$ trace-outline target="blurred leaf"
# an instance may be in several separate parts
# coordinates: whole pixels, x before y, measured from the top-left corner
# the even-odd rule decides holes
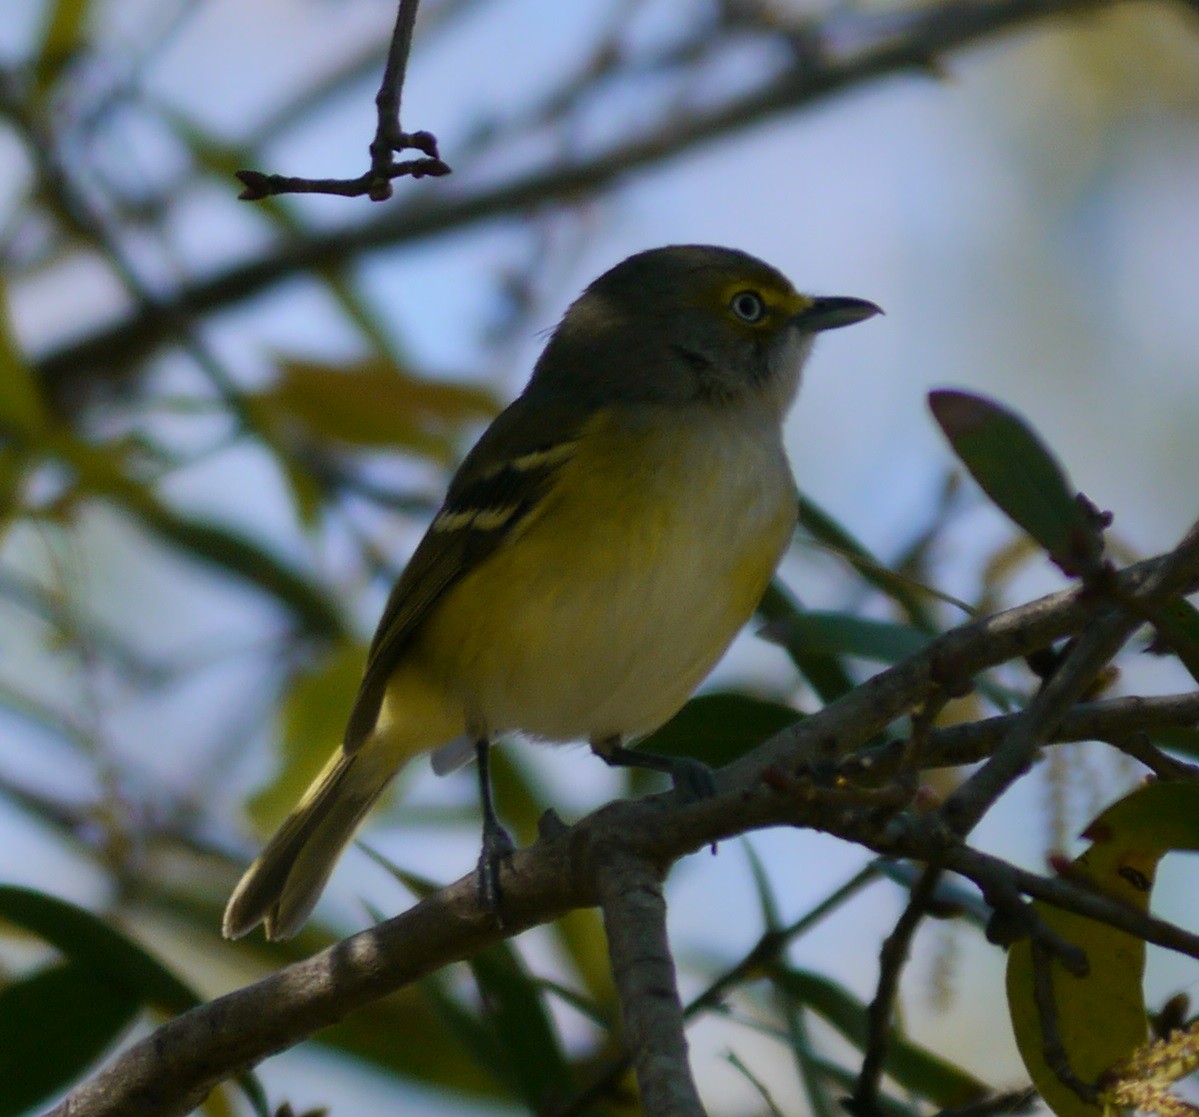
[[[741,842],[749,862],[758,898],[762,921],[765,931],[769,933],[777,933],[782,925],[776,897],[770,883],[768,875],[752,843],[748,838],[742,838]]]
[[[996,505],[1046,550],[1054,562],[1070,577],[1087,572],[1096,565],[1103,551],[1103,539],[1093,516],[1068,481],[1063,468],[1035,432],[1019,415],[984,397],[956,390],[936,390],[929,394],[929,406],[959,459]]]
[[[317,1033],[317,1042],[366,1061],[382,1071],[433,1086],[493,1099],[502,1096],[494,1077],[465,1055],[461,1027],[468,1026],[456,1015],[466,1010],[447,1006],[448,995],[439,987],[439,977],[421,982],[419,987],[410,987],[358,1009],[347,1018]],[[435,984],[440,991],[432,991]]]
[[[688,756],[702,761],[713,767],[720,767],[736,759],[800,719],[802,715],[790,706],[729,691],[707,693],[691,699],[665,724],[637,744],[638,749],[667,756]],[[635,771],[634,786],[640,788],[654,785],[655,774]]]
[[[31,370],[19,348],[13,334],[7,308],[6,290],[0,282],[0,436],[13,429],[28,435],[45,425],[46,413],[38,385]]]
[[[885,1072],[903,1087],[942,1107],[965,1105],[986,1095],[989,1088],[968,1073],[904,1038],[894,1026],[889,1033]],[[869,1031],[867,1006],[845,988],[819,974],[779,965],[771,969],[772,980],[830,1024],[859,1050],[866,1050]]]
[[[321,638],[339,637],[345,634],[345,621],[325,590],[307,575],[275,556],[235,529],[175,512],[158,503],[140,501],[125,507],[146,530],[190,558],[235,575],[271,597],[290,612],[309,634]]]
[[[500,815],[521,845],[531,844],[537,839],[540,819],[549,805],[546,790],[537,778],[535,766],[528,763],[516,750],[505,747],[502,743],[491,748],[491,775],[493,791]],[[582,764],[597,763],[595,758],[584,756],[579,758]],[[468,775],[477,778],[477,774],[472,764]],[[482,815],[477,815],[480,827]]]
[[[484,1007],[484,1018],[496,1039],[504,1073],[534,1113],[543,1112],[551,1100],[568,1096],[573,1092],[574,1085],[560,1039],[544,1004],[542,990],[526,969],[520,956],[510,944],[501,941],[473,957],[469,963],[478,984]]]
[[[141,945],[111,927],[91,912],[45,893],[10,885],[0,885],[0,919],[30,932],[57,949],[72,962],[86,969],[116,995],[145,1005],[165,1015],[176,1015],[201,1003],[198,995]],[[258,1114],[267,1113],[265,1095],[256,1077],[248,1073],[238,1077],[238,1083]]]
[[[912,623],[918,627],[932,632],[935,628],[935,623],[927,607],[929,593],[906,577],[891,570],[881,562],[845,528],[805,495],[801,494],[799,500],[799,524],[814,538],[851,563],[863,580],[877,589],[903,609]]]
[[[275,385],[252,398],[255,411],[267,422],[291,421],[316,437],[374,449],[409,449],[449,463],[454,455],[454,443],[446,436],[464,422],[493,417],[498,409],[493,395],[479,388],[422,379],[401,373],[389,359],[372,358],[353,364],[329,364],[292,358],[280,361],[281,374]]]
[[[1193,758],[1199,759],[1199,729],[1179,727],[1165,727],[1152,730],[1148,734],[1154,744],[1161,748],[1178,751]]]
[[[1000,543],[987,558],[981,575],[981,591],[975,604],[979,614],[984,616],[999,610],[1002,606],[1004,588],[1034,559],[1040,560],[1044,552],[1030,536],[1021,533]]]
[[[342,741],[348,715],[360,682],[366,657],[366,647],[359,642],[346,640],[332,647],[312,668],[297,676],[284,697],[280,713],[281,729],[279,746],[282,764],[274,777],[247,802],[247,813],[257,830],[263,834],[272,833],[290,811]]]
[[[85,43],[85,27],[89,10],[89,0],[51,0],[46,9],[46,19],[34,71],[37,88],[43,92],[47,91],[57,79],[63,67]]]
[[[1084,1082],[1096,1082],[1104,1072],[1133,1053],[1148,1038],[1149,1030],[1143,990],[1145,942],[1137,936],[1036,900],[1032,907],[1049,928],[1085,951],[1089,967],[1085,977],[1074,977],[1054,958],[1050,965],[1058,1032],[1073,1073]],[[1083,831],[1093,844],[1069,866],[1068,878],[1142,912],[1147,912],[1158,861],[1169,849],[1199,850],[1199,783],[1158,781],[1141,787],[1108,807]],[[1023,1061],[1046,1103],[1061,1117],[1096,1117],[1103,1108],[1086,1103],[1062,1082],[1044,1058],[1040,1020],[1034,997],[1032,952],[1028,940],[1020,940],[1008,949],[1007,992],[1012,1024]]]
[[[0,989],[0,1117],[14,1117],[74,1084],[119,1038],[137,1017],[143,999],[129,990],[109,982],[92,967],[77,961],[69,961],[48,967]]]
[[[815,1057],[813,1062],[820,1072],[836,1085],[846,1091],[847,1095],[851,1095],[858,1085],[858,1073],[839,1066],[829,1061]],[[919,1110],[914,1106],[905,1105],[881,1093],[876,1100],[879,1117],[915,1117]],[[998,1112],[1008,1113],[1007,1109]]]
[[[33,933],[72,960],[88,968],[111,985],[165,1013],[178,1014],[200,1003],[197,995],[151,954],[138,944],[112,928],[92,913],[42,892],[10,885],[0,885],[0,918]]]
[[[1195,680],[1199,681],[1199,609],[1181,597],[1175,597],[1160,603],[1154,604],[1148,614],[1162,643],[1175,655]]]
[[[847,655],[890,664],[898,662],[920,651],[932,638],[927,632],[905,625],[860,617],[845,613],[816,611],[800,611],[769,625],[758,634],[786,648],[795,646],[832,655]]]
[[[599,911],[593,908],[580,908],[567,913],[552,923],[553,933],[573,965],[575,973],[600,1012],[610,1015],[616,1004],[616,996],[607,949],[607,940]]]
[[[328,638],[344,633],[343,617],[322,587],[306,574],[269,553],[259,543],[232,528],[207,521],[174,510],[162,503],[146,482],[138,479],[137,446],[118,442],[100,445],[88,444],[67,430],[44,434],[39,447],[45,456],[56,460],[73,471],[75,482],[59,502],[65,508],[81,498],[98,497],[122,510],[148,532],[187,557],[210,565],[250,583],[282,605],[314,636]]]
[[[456,1037],[457,1057],[460,1062],[465,1051],[475,1066],[485,1072],[494,1085],[511,1089],[511,1080],[504,1065],[504,1056],[496,1033],[484,1023],[474,1011],[461,1003],[450,991],[442,974],[435,974],[421,981],[420,986],[442,1022]]]
[[[797,642],[786,647],[789,656],[798,671],[803,675],[822,702],[831,702],[853,688],[853,680],[837,658],[824,652],[810,650]],[[785,589],[777,577],[771,583],[757,608],[757,613],[770,625],[783,622],[803,613],[803,606]]]

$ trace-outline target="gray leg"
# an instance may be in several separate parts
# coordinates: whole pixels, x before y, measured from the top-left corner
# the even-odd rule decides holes
[[[590,742],[592,751],[610,766],[640,768],[663,772],[671,777],[675,789],[685,801],[695,801],[710,797],[717,792],[713,773],[709,766],[698,760],[686,757],[669,757],[658,754],[641,752],[624,746],[618,736]]]
[[[499,917],[502,900],[500,881],[500,868],[503,861],[511,856],[517,847],[510,834],[499,820],[495,810],[490,779],[489,758],[490,740],[483,737],[475,742],[480,796],[483,819],[482,846],[476,870],[476,882],[480,903]]]

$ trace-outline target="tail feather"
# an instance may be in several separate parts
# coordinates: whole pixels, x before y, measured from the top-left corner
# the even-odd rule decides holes
[[[225,938],[239,938],[263,922],[268,940],[284,939],[295,935],[310,915],[342,850],[348,844],[367,812],[389,784],[396,768],[374,765],[362,751],[349,755],[339,748],[241,880],[226,906],[222,928]]]

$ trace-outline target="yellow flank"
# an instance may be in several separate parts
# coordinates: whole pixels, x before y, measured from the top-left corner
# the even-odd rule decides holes
[[[705,677],[756,606],[795,527],[795,492],[774,417],[749,406],[736,415],[702,406],[668,410],[645,404],[602,412],[584,431],[549,494],[496,552],[447,591],[415,637],[406,659],[420,664],[464,719],[454,732],[492,734],[518,728],[546,740],[632,736],[651,730],[673,715]],[[400,694],[389,692],[389,705],[401,708]]]

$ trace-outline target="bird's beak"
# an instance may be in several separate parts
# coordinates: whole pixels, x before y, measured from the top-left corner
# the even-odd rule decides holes
[[[813,298],[809,305],[795,315],[794,321],[802,330],[813,333],[843,327],[860,322],[883,312],[879,306],[867,300],[853,297],[831,296]]]

